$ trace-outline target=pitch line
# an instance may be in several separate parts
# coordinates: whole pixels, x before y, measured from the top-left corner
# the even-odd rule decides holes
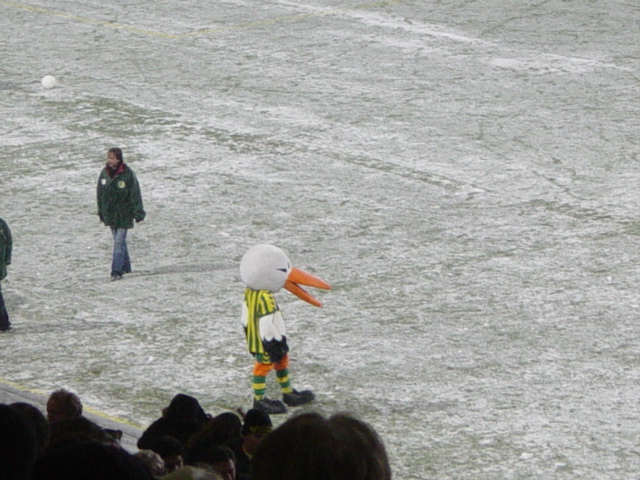
[[[222,33],[228,31],[246,29],[274,24],[278,23],[294,21],[331,15],[361,9],[365,9],[398,3],[405,0],[384,0],[379,2],[339,8],[312,13],[288,15],[271,19],[262,20],[224,27],[205,29],[178,35],[176,37],[189,37],[201,35]]]
[[[100,418],[129,426],[138,429],[144,429],[142,426],[114,416],[105,413],[83,405],[83,411],[85,411]],[[30,388],[8,380],[0,378],[0,384],[21,392],[29,393],[40,397],[44,399],[48,398],[46,393],[39,390]]]
[[[32,6],[25,4],[4,1],[0,0],[0,5],[67,19],[77,22],[101,26],[116,29],[124,30],[140,34],[170,39],[177,39],[196,36],[217,34],[235,30],[247,29],[279,23],[315,18],[353,10],[373,8],[398,3],[405,0],[385,0],[371,3],[345,7],[313,13],[291,15],[262,20],[241,24],[215,28],[204,29],[181,34],[173,34],[140,28],[108,21],[103,21],[75,15],[58,12],[45,8]]]
[[[125,30],[137,33],[167,38],[178,38],[179,36],[139,28],[107,21],[102,21],[54,11],[44,8],[31,6],[29,5],[10,2],[0,1],[0,4],[6,6],[43,14],[69,19],[77,22],[96,25]]]

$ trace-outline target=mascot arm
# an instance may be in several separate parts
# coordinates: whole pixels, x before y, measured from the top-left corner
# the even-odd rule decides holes
[[[287,343],[285,326],[283,317],[280,311],[276,310],[274,313],[261,317],[259,323],[260,337],[265,351],[270,357],[273,363],[277,363],[285,356],[289,349]]]

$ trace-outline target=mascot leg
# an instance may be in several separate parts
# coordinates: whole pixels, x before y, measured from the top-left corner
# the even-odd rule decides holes
[[[293,389],[291,387],[288,368],[289,362],[289,356],[285,355],[283,359],[279,362],[275,364],[276,376],[282,392],[284,394],[288,394],[292,393]]]
[[[289,356],[287,353],[281,361],[275,364],[276,374],[283,396],[283,402],[287,405],[293,407],[303,405],[311,402],[314,400],[315,396],[311,390],[298,391],[292,388],[291,385],[288,368],[289,362]]]
[[[286,405],[281,400],[269,399],[266,395],[266,378],[269,372],[274,368],[275,364],[271,363],[263,363],[259,361],[260,357],[259,356],[254,364],[252,385],[254,396],[253,408],[260,410],[268,414],[277,414],[286,413],[287,409]]]
[[[274,365],[272,364],[266,364],[256,361],[254,365],[252,386],[254,394],[254,400],[260,400],[265,397],[266,391],[266,378],[269,372],[273,369]]]

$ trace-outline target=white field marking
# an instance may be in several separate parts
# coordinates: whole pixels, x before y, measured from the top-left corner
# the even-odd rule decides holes
[[[55,11],[45,8],[19,3],[0,0],[0,5],[24,10],[42,14],[64,18],[77,22],[103,26],[110,28],[125,30],[140,34],[165,38],[170,39],[177,39],[196,36],[222,33],[235,30],[248,29],[267,25],[323,16],[335,14],[341,12],[358,9],[369,8],[396,3],[402,0],[388,0],[351,6],[328,10],[322,10],[312,13],[296,14],[283,16],[270,19],[260,20],[247,23],[207,29],[201,29],[196,31],[179,34],[173,34],[160,31],[150,30],[128,25],[107,21],[98,20],[86,17]]]

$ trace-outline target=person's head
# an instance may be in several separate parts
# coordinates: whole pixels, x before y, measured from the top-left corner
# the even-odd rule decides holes
[[[155,452],[151,450],[141,450],[133,454],[136,458],[144,464],[152,475],[154,477],[158,478],[164,476],[167,472],[166,467],[164,461],[160,455]]]
[[[192,450],[196,450],[204,446],[213,445],[226,445],[228,446],[240,441],[241,435],[242,422],[237,414],[232,412],[224,412],[208,420],[188,441],[186,446],[187,456]]]
[[[220,476],[222,480],[235,480],[236,476],[236,466],[235,468],[236,459],[235,455],[229,447],[220,445],[213,445],[199,449],[196,456],[192,457],[188,464],[212,470]]]
[[[211,469],[219,476],[221,480],[236,480],[236,470],[235,463],[232,459],[228,458],[225,460],[221,460],[211,465]],[[219,448],[224,448],[223,446]]]
[[[152,450],[160,455],[164,461],[167,473],[171,473],[184,465],[183,456],[184,458],[184,446],[180,441],[173,437],[167,435],[159,438],[155,441],[151,447]]]
[[[208,418],[206,414],[200,405],[197,399],[191,396],[183,394],[178,394],[173,397],[168,407],[163,410],[163,415],[166,420],[172,423],[183,425],[195,429],[200,428]]]
[[[166,475],[162,480],[221,480],[220,476],[211,470],[190,466],[185,466],[185,467],[178,469],[173,472]]]
[[[48,399],[46,407],[47,413],[47,418],[50,424],[52,424],[63,419],[81,417],[83,409],[82,404],[79,398],[76,394],[64,389],[60,389],[53,392]]]
[[[118,167],[119,164],[123,162],[123,155],[121,149],[117,147],[113,147],[108,150],[107,155],[107,164],[109,167],[114,169]]]
[[[46,449],[49,442],[50,428],[47,419],[39,408],[31,404],[23,402],[19,402],[9,405],[23,414],[29,423],[33,425],[36,434],[38,446],[38,455],[42,455]]]
[[[25,480],[30,479],[31,469],[36,459],[37,451],[37,439],[35,430],[33,426],[20,411],[8,405],[2,404],[0,408],[0,479]]]
[[[242,428],[243,446],[244,451],[249,455],[252,456],[260,442],[273,430],[272,422],[268,414],[258,409],[250,409],[246,414]]]
[[[373,428],[369,425],[347,414],[338,414],[327,419],[316,413],[306,413],[289,419],[265,438],[258,447],[252,459],[252,480],[259,480],[354,480],[391,480],[391,472],[384,444]]]

